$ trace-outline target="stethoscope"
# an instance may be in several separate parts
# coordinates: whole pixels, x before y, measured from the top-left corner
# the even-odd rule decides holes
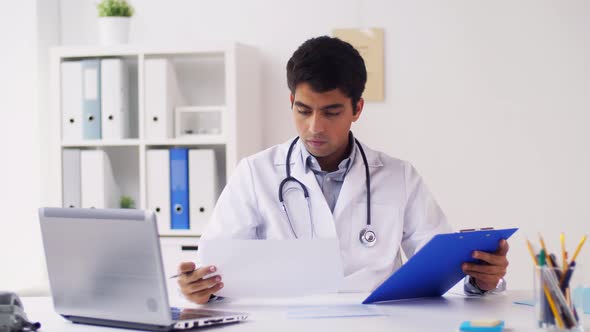
[[[308,190],[304,184],[295,178],[291,176],[290,160],[293,149],[299,138],[300,137],[296,137],[291,144],[288,151],[286,159],[286,173],[287,177],[283,179],[279,186],[279,200],[287,217],[287,220],[295,237],[298,238],[290,218],[283,196],[283,189],[285,184],[289,182],[294,182],[298,184],[302,190],[307,203],[312,239],[314,236],[314,229],[311,214],[311,207]],[[362,157],[365,169],[366,183],[367,218],[366,225],[359,233],[359,241],[366,247],[371,247],[375,245],[376,241],[376,234],[371,228],[371,213],[370,204],[371,200],[370,187],[370,177],[368,164],[365,153],[359,141],[355,138],[355,142],[358,147]]]

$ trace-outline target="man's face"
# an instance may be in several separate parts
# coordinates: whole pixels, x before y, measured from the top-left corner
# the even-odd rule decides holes
[[[295,95],[290,96],[295,124],[300,138],[310,153],[318,158],[328,158],[332,157],[337,158],[346,151],[348,144],[348,135],[352,123],[356,121],[360,116],[364,102],[361,98],[357,104],[357,112],[353,115],[352,103],[350,98],[337,89],[321,93],[313,91],[309,84],[305,83],[300,83],[295,90]]]

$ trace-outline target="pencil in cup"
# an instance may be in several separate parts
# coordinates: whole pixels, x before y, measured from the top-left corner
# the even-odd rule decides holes
[[[551,294],[548,284],[545,283],[544,278],[545,272],[548,268],[546,264],[546,256],[545,251],[543,248],[539,255],[535,256],[529,243],[528,245],[535,264],[534,281],[535,312],[538,324],[538,327],[545,328],[553,327],[564,328],[565,326],[562,316],[562,310],[556,303],[555,294]]]
[[[551,260],[551,255],[546,255],[543,249],[540,254],[535,256],[534,251],[528,242],[528,245],[531,256],[534,260],[535,266],[534,271],[535,315],[538,327],[567,331],[582,331],[581,313],[583,309],[583,301],[581,292],[576,292],[576,288],[582,288],[581,269],[577,267],[575,262],[569,265],[567,273],[564,275],[562,269],[562,265],[552,264],[553,267],[549,267],[547,260]],[[561,282],[560,277],[563,275],[565,281]]]
[[[555,325],[555,318],[559,318],[557,309],[549,293],[547,286],[543,284],[539,284],[541,273],[539,266],[545,264],[545,251],[542,249],[539,255],[535,255],[535,251],[532,246],[529,240],[527,238],[526,244],[533,261],[534,269],[534,294],[535,312],[538,323],[538,327],[549,326]],[[563,327],[563,323],[560,319],[557,324],[560,328]]]
[[[553,300],[564,326],[567,329],[571,329],[579,325],[574,313],[574,308],[568,305],[565,294],[561,291],[556,273],[557,268],[550,268],[546,266],[540,266],[541,272],[540,282],[547,286],[552,299]]]

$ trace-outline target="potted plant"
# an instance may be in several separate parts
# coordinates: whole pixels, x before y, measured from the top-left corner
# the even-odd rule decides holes
[[[132,209],[135,208],[135,201],[129,196],[122,196],[120,200],[120,208]]]
[[[133,7],[125,0],[103,0],[97,5],[99,20],[99,35],[100,43],[104,45],[123,44],[128,42],[130,16],[131,17],[133,15],[134,11]]]

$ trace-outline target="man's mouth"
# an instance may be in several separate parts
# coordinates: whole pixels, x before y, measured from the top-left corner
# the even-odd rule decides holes
[[[321,146],[326,143],[328,142],[324,140],[308,139],[307,142],[310,146],[317,147]]]

